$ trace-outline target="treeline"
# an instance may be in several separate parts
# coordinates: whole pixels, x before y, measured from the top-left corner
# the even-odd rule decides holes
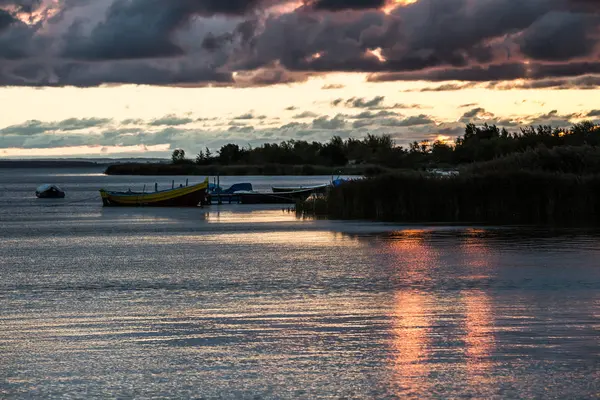
[[[214,154],[207,148],[197,154],[194,160],[187,159],[184,150],[178,149],[173,152],[172,158],[173,164],[220,165],[262,165],[269,164],[292,165],[342,166],[350,164],[364,164],[377,165],[388,168],[407,168],[414,169],[441,166],[453,166],[491,160],[509,154],[523,152],[530,148],[543,147],[550,149],[559,146],[595,146],[600,144],[600,126],[590,122],[582,122],[567,129],[544,126],[522,128],[516,132],[509,132],[494,125],[477,126],[473,124],[466,125],[465,134],[452,142],[442,140],[414,142],[407,147],[396,146],[390,135],[368,135],[362,139],[334,137],[326,143],[310,142],[294,139],[277,143],[268,143],[255,148],[229,144],[223,146]]]
[[[348,182],[331,190],[326,198],[298,204],[298,213],[345,219],[368,219],[403,222],[530,224],[599,225],[600,218],[600,126],[585,122],[565,130],[546,127],[528,128],[512,134],[492,126],[479,127],[468,125],[464,136],[456,140],[455,145],[450,149],[434,143],[429,149],[423,148],[421,152],[424,161],[443,162],[457,166],[458,173],[443,175],[435,172],[413,171],[386,173],[376,177]],[[443,158],[436,158],[436,146],[444,147]]]

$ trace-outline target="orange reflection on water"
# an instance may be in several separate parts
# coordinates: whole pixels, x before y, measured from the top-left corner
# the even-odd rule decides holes
[[[466,366],[468,375],[481,373],[490,368],[489,357],[495,347],[493,332],[493,313],[492,304],[489,296],[483,289],[475,289],[462,292],[465,311],[465,344]],[[495,262],[494,252],[490,251],[487,240],[482,239],[485,229],[467,229],[467,236],[462,246],[465,265],[470,272],[467,278],[473,282],[484,280],[490,277],[490,265]]]
[[[403,392],[415,394],[424,392],[423,386],[427,381],[426,375],[430,372],[426,363],[428,356],[430,344],[429,334],[431,323],[431,295],[414,290],[404,290],[396,293],[394,305],[393,326],[394,341],[392,346],[396,357],[393,362],[395,381],[403,388]],[[426,241],[426,230],[420,229],[409,229],[393,233],[394,241],[390,243],[390,251],[396,262],[396,269],[400,279],[412,283],[429,280],[436,263],[436,254]]]
[[[465,380],[474,386],[486,383],[492,363],[490,358],[496,346],[493,333],[493,312],[492,301],[485,289],[495,257],[482,236],[484,231],[473,229],[467,231],[463,241],[455,248],[449,248],[431,238],[427,230],[411,230],[396,232],[389,248],[396,264],[395,273],[407,288],[396,293],[393,328],[394,340],[393,347],[396,358],[393,363],[395,382],[402,387],[402,394],[418,395],[428,393],[428,387],[434,384],[429,374],[439,372],[451,375],[455,385]],[[437,351],[453,354],[457,357],[453,366],[437,359]],[[464,342],[464,348],[440,347],[440,343]],[[450,281],[447,291],[445,280]],[[447,326],[440,331],[438,326]]]
[[[423,392],[423,384],[427,381],[425,377],[429,370],[425,362],[428,356],[428,348],[429,344],[428,333],[430,325],[429,312],[426,305],[428,296],[417,292],[409,291],[397,293],[395,301],[395,314],[393,331],[394,337],[393,348],[396,355],[394,362],[394,371],[397,383],[410,393],[418,393]]]
[[[489,278],[489,271],[490,265],[494,263],[496,259],[495,253],[488,248],[487,241],[480,236],[487,231],[484,230],[471,228],[466,230],[467,235],[464,240],[460,248],[464,256],[464,261],[465,265],[470,271],[469,279],[482,279]]]
[[[491,364],[490,359],[491,354],[495,347],[495,340],[493,334],[493,311],[491,302],[489,296],[482,290],[474,290],[465,293],[464,299],[465,311],[465,328],[466,332],[465,336],[466,354],[467,357],[466,362],[467,372],[471,375],[475,375],[484,372],[489,369]]]
[[[426,230],[420,229],[408,229],[402,231],[394,232],[392,236],[394,240],[389,245],[390,252],[396,261],[397,265],[397,270],[402,280],[418,281],[421,282],[430,278],[431,270],[435,265],[435,253],[433,249],[427,245],[425,238]]]
[[[297,222],[296,213],[288,211],[289,207],[283,207],[280,209],[256,210],[249,210],[239,209],[235,211],[229,210],[220,210],[216,207],[215,207],[206,213],[206,219],[208,223],[256,223],[279,222]]]

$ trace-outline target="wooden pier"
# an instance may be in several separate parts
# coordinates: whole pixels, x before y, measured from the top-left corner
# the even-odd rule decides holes
[[[220,194],[209,194],[207,197],[207,205],[218,204],[218,205],[223,204],[241,204],[241,198],[239,194]]]

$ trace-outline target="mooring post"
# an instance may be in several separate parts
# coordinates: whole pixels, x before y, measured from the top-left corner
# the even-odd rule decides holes
[[[172,180],[172,190],[174,187],[174,180]]]
[[[155,183],[155,192],[159,191],[158,190],[158,185],[159,184]]]
[[[188,180],[186,177],[186,188],[188,185]]]
[[[220,186],[220,176],[218,173],[217,177],[217,181],[218,199],[218,204],[221,205],[222,203],[221,193]]]

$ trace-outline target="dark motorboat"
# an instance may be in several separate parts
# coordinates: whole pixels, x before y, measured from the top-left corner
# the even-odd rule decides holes
[[[41,198],[65,198],[65,192],[61,188],[56,185],[52,184],[46,184],[39,186],[36,190],[36,197]]]
[[[318,192],[322,193],[326,191],[326,189],[331,185],[327,184],[319,184],[321,185],[305,186],[290,186],[276,187],[272,187],[272,191],[277,193],[286,192],[291,192],[300,191],[311,190],[314,192]]]
[[[251,183],[237,183],[232,185],[228,188],[224,189],[217,185],[209,184],[208,195],[208,204],[212,204],[214,201],[218,204],[227,203],[240,203],[238,192],[243,192],[245,193],[250,192],[254,193],[253,188]]]
[[[213,184],[209,184],[208,191],[208,195],[231,195],[239,191],[252,191],[253,187],[251,183],[237,183],[232,185],[228,189],[224,189],[219,186]]]
[[[308,189],[285,192],[275,192],[271,193],[265,192],[240,192],[236,193],[239,197],[240,204],[294,204],[297,202],[305,201],[310,195],[316,192],[315,188],[308,188]]]
[[[103,189],[100,190],[102,201],[105,206],[160,206],[183,207],[195,207],[206,202],[206,193],[208,186],[208,177],[204,182],[190,186],[183,186],[166,190],[147,193],[145,192],[117,192],[107,191]]]

